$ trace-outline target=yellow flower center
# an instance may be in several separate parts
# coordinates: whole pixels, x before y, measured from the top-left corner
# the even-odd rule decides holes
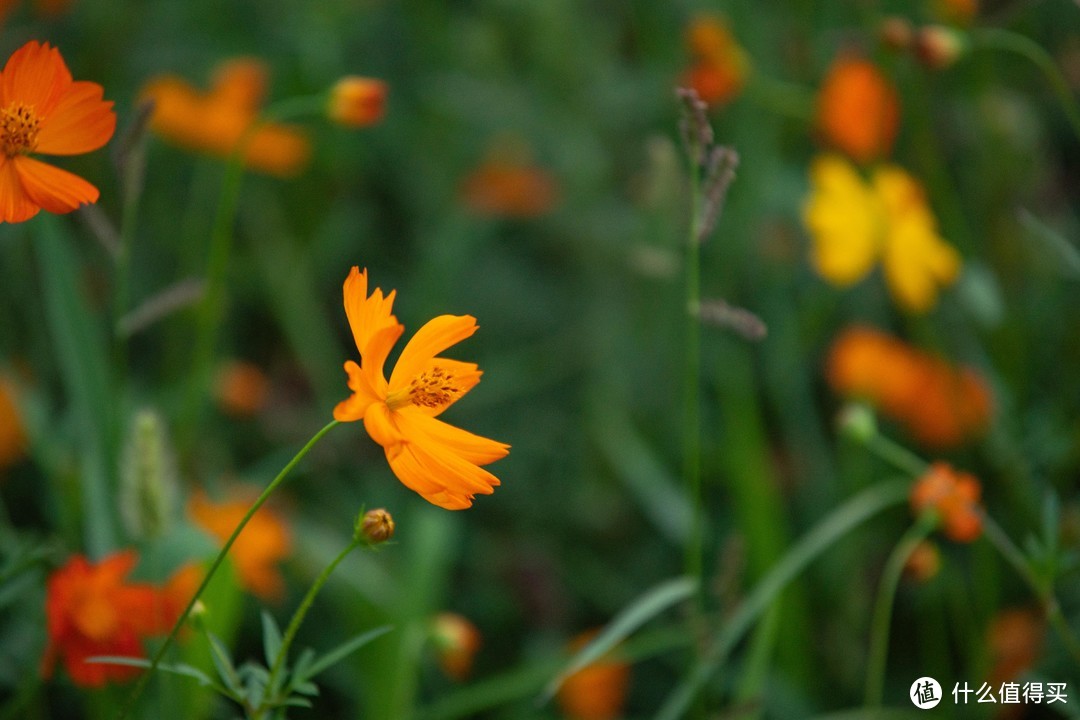
[[[407,405],[413,405],[433,409],[446,406],[455,400],[462,390],[453,374],[445,369],[437,366],[415,376],[404,389],[391,393],[387,399],[387,405],[392,411]]]
[[[3,153],[9,158],[17,155],[31,152],[36,148],[40,129],[41,121],[33,107],[20,102],[13,102],[0,112],[0,128]]]

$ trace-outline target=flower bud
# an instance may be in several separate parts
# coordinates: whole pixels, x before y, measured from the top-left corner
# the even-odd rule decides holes
[[[838,426],[843,435],[863,444],[877,435],[876,419],[873,411],[866,405],[859,403],[845,405],[838,417]]]
[[[395,525],[392,517],[387,510],[381,508],[368,511],[359,519],[357,526],[357,534],[363,537],[371,545],[379,544],[391,539],[394,533]]]
[[[331,90],[327,109],[327,113],[331,120],[346,127],[359,128],[373,125],[382,119],[384,113],[387,90],[386,84],[380,80],[356,76],[346,76],[337,81]]]
[[[903,570],[904,576],[917,583],[924,583],[934,578],[939,572],[941,565],[941,555],[936,543],[924,541],[917,544],[905,562]]]
[[[878,33],[881,43],[890,50],[897,51],[905,51],[911,46],[914,36],[914,30],[909,20],[899,16],[890,16],[883,19],[878,29]]]
[[[439,613],[433,620],[430,631],[440,666],[447,676],[458,681],[465,680],[471,672],[473,659],[481,644],[481,634],[473,623],[459,614],[448,612]]]
[[[914,52],[921,63],[930,69],[939,70],[949,67],[967,50],[967,43],[965,37],[960,33],[947,27],[939,25],[928,25],[919,29],[914,40]]]

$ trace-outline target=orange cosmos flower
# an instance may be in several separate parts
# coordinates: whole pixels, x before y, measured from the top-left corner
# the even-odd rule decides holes
[[[534,218],[548,213],[558,202],[558,185],[550,173],[534,164],[529,147],[519,138],[505,136],[494,139],[483,162],[466,177],[461,186],[461,197],[465,206],[475,214],[490,217]]]
[[[684,74],[680,83],[695,90],[702,101],[711,106],[721,105],[731,99],[741,91],[749,71],[749,62],[745,53],[739,45],[722,19],[708,14],[693,19],[687,33],[687,42],[692,58],[691,64]]]
[[[49,639],[41,669],[44,678],[50,677],[57,659],[61,659],[73,681],[82,687],[100,687],[108,681],[123,681],[137,674],[140,668],[102,663],[87,663],[87,659],[96,656],[143,657],[141,641],[143,637],[167,632],[176,621],[197,585],[197,570],[190,566],[182,569],[161,589],[146,583],[129,583],[125,579],[137,563],[137,555],[131,550],[114,554],[95,564],[80,555],[73,556],[66,565],[54,572],[48,580],[45,606]]]
[[[258,119],[267,84],[267,68],[261,61],[250,58],[239,58],[225,62],[216,69],[209,92],[201,92],[179,77],[168,75],[153,79],[141,92],[142,99],[154,101],[154,109],[150,124],[152,129],[163,137],[183,147],[223,157],[229,156]],[[243,161],[251,169],[279,176],[293,176],[306,166],[310,153],[309,143],[303,133],[295,126],[268,122],[261,124],[248,136]]]
[[[955,446],[981,433],[988,423],[992,413],[992,399],[985,382],[974,370],[965,367],[955,368],[940,358],[920,351],[888,335],[867,327],[854,326],[842,333],[834,342],[827,361],[827,379],[834,390],[848,396],[869,401],[884,414],[901,423],[914,437],[927,446],[940,448]]]
[[[573,720],[615,720],[621,713],[629,682],[630,668],[628,664],[610,658],[600,660],[583,668],[565,679],[558,690],[557,699],[565,715]],[[570,644],[571,653],[580,650],[595,636],[597,631],[590,631],[575,638]]]
[[[458,681],[464,681],[471,673],[474,656],[481,646],[482,639],[479,631],[473,623],[457,613],[445,612],[436,616],[432,623],[431,633],[436,649],[440,667],[447,676]]]
[[[14,399],[14,388],[10,380],[0,374],[0,469],[11,465],[21,459],[26,450],[26,437],[19,411]]]
[[[914,512],[921,513],[932,508],[940,515],[945,535],[956,542],[971,542],[978,538],[982,529],[979,501],[981,494],[981,487],[977,479],[968,473],[958,472],[944,462],[937,462],[932,464],[925,474],[917,480],[911,491],[910,502]]]
[[[473,316],[440,315],[427,323],[405,344],[388,381],[383,370],[388,354],[405,329],[391,313],[396,290],[385,296],[377,287],[369,297],[367,273],[354,265],[343,286],[345,311],[362,361],[360,365],[349,359],[344,366],[353,395],[336,406],[332,415],[340,422],[362,420],[370,437],[383,446],[389,465],[400,481],[432,503],[451,510],[470,508],[475,494],[490,494],[501,481],[481,467],[507,455],[509,445],[469,433],[436,418],[478,383],[482,373],[475,364],[438,357],[441,352],[472,335],[478,327]]]
[[[379,122],[384,115],[387,90],[386,84],[380,80],[356,76],[347,76],[339,80],[331,90],[327,111],[329,118],[336,123],[353,128],[365,127]]]
[[[291,537],[284,520],[270,508],[264,506],[251,519],[233,545],[230,553],[241,585],[264,600],[273,600],[281,597],[284,591],[284,581],[275,564],[288,555],[291,549]],[[196,491],[188,503],[188,512],[193,521],[221,542],[226,541],[251,506],[257,494],[235,488],[228,500],[220,502],[211,501],[203,491]]]
[[[215,393],[219,405],[224,412],[235,417],[253,417],[264,409],[269,395],[270,382],[263,370],[253,363],[237,360],[226,363],[218,372]]]
[[[893,85],[873,63],[858,57],[840,56],[831,66],[821,87],[817,100],[816,125],[826,143],[844,152],[857,162],[866,163],[889,155],[898,130],[899,120],[899,104],[898,95]]]
[[[68,213],[83,204],[95,202],[99,196],[97,188],[76,175],[31,158],[30,153],[38,152],[51,155],[71,155],[85,153],[102,147],[114,133],[116,120],[111,101],[103,101],[103,88],[94,82],[74,81],[58,49],[31,40],[12,55],[0,73],[0,216],[0,222],[22,222],[34,216],[42,209],[55,213]]]

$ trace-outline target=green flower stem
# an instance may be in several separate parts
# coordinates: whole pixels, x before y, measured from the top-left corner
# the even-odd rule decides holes
[[[268,123],[321,114],[326,102],[326,94],[285,99],[270,106],[244,133],[228,158],[211,235],[209,255],[207,261],[205,293],[197,312],[193,355],[184,426],[186,445],[190,441],[206,389],[210,386],[215,343],[224,312],[226,280],[233,241],[240,187],[244,171],[244,157],[251,141],[258,129]]]
[[[792,581],[814,560],[846,534],[881,511],[906,501],[910,483],[907,479],[880,483],[865,490],[850,499],[821,521],[789,550],[758,583],[731,618],[726,621],[688,677],[671,694],[656,716],[656,720],[675,720],[683,716],[703,686],[724,664],[730,652],[757,620],[773,603],[786,586]]]
[[[367,542],[362,534],[357,533],[349,545],[340,552],[315,580],[292,617],[284,635],[279,649],[274,660],[267,683],[268,700],[274,700],[278,692],[276,686],[292,643],[300,627],[315,598],[336,568],[353,550]],[[261,720],[265,712],[269,707],[265,705],[254,713],[253,720]]]
[[[1080,663],[1080,642],[1065,618],[1053,590],[1053,580],[1040,578],[1021,551],[998,524],[984,512],[982,518],[984,534],[988,541],[997,548],[1007,562],[1017,572],[1038,598],[1042,605],[1048,621],[1055,630],[1075,662]]]
[[[937,526],[939,519],[936,513],[928,512],[920,515],[917,522],[901,537],[887,561],[880,582],[871,623],[871,634],[865,693],[865,704],[869,707],[881,707],[893,603],[905,564],[915,549]]]
[[[126,718],[171,644],[196,603],[223,562],[232,546],[251,518],[317,442],[340,422],[336,420],[332,420],[315,434],[285,466],[254,502],[222,547],[212,563],[202,582],[173,626],[169,634],[154,655],[147,672],[142,674],[138,682],[122,707],[118,716],[119,720]]]
[[[700,380],[701,361],[700,354],[701,334],[698,310],[700,303],[700,266],[701,244],[700,239],[701,205],[700,170],[696,158],[701,151],[696,145],[691,150],[691,160],[694,164],[691,173],[691,193],[692,203],[686,266],[686,309],[687,317],[684,380],[683,475],[693,513],[691,532],[686,546],[685,569],[687,575],[700,581],[703,573],[703,510],[701,473]]]
[[[1067,82],[1051,56],[1041,45],[1027,37],[1010,31],[998,28],[980,28],[971,31],[971,38],[975,47],[1006,51],[1023,57],[1032,62],[1043,73],[1060,104],[1076,137],[1080,140],[1080,111],[1075,98]]]
[[[866,447],[883,460],[892,464],[895,468],[916,478],[922,475],[927,471],[929,464],[917,455],[906,448],[885,436],[876,433],[864,441]]]

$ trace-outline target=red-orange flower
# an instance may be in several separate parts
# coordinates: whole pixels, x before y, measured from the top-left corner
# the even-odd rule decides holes
[[[221,409],[230,415],[237,417],[253,417],[265,408],[270,388],[269,379],[260,367],[250,362],[236,360],[227,363],[219,369],[215,389],[215,395]]]
[[[22,421],[14,397],[14,389],[10,380],[0,374],[0,470],[15,463],[24,455],[26,448],[26,437]]]
[[[621,714],[629,682],[630,666],[624,662],[611,658],[603,658],[567,677],[559,687],[557,699],[565,715],[574,720],[613,720]],[[572,652],[579,650],[596,635],[594,630],[575,637],[569,645]]]
[[[216,69],[209,92],[201,92],[179,77],[168,75],[153,79],[142,91],[142,98],[155,102],[150,124],[156,133],[180,146],[224,157],[232,153],[258,118],[267,83],[267,69],[261,61],[249,58],[237,58],[222,64]],[[291,125],[267,122],[254,129],[247,138],[244,153],[245,164],[252,169],[280,176],[291,176],[302,170],[308,162],[310,150],[307,138],[299,129]]]
[[[533,218],[546,214],[557,204],[559,197],[558,185],[551,173],[534,163],[531,157],[531,150],[521,139],[510,136],[502,136],[493,140],[485,158],[480,165],[464,178],[461,187],[461,197],[466,208],[478,215],[493,217]]]
[[[844,152],[857,162],[866,163],[889,156],[899,125],[899,104],[898,95],[893,85],[874,64],[862,58],[842,55],[833,62],[820,89],[817,101],[816,124],[822,138],[827,144]]]
[[[230,556],[235,566],[240,584],[254,594],[266,600],[274,600],[281,597],[284,591],[284,581],[276,564],[290,553],[291,545],[289,529],[282,518],[270,508],[262,507],[250,520],[231,548]],[[188,512],[193,521],[221,542],[226,541],[247,512],[256,495],[237,488],[231,497],[221,502],[213,502],[203,491],[196,491],[189,501]]]
[[[369,297],[367,273],[354,266],[343,286],[345,311],[362,361],[360,365],[350,359],[344,365],[352,395],[334,408],[334,419],[344,422],[362,420],[369,435],[382,446],[391,468],[400,481],[432,503],[451,510],[470,508],[475,494],[491,494],[499,479],[481,467],[507,455],[510,445],[472,434],[440,420],[436,417],[474,387],[482,374],[477,365],[439,357],[441,352],[472,335],[478,329],[474,316],[441,315],[429,321],[405,344],[388,381],[383,369],[390,351],[405,330],[391,312],[396,290],[385,296],[377,287]]]
[[[458,681],[464,681],[471,674],[474,656],[482,644],[481,634],[474,624],[466,618],[456,613],[444,612],[436,616],[432,623],[431,634],[436,650],[440,667],[447,676]]]
[[[58,50],[47,44],[30,41],[13,53],[0,73],[0,222],[22,222],[34,216],[42,209],[55,213],[68,213],[83,204],[95,202],[99,196],[98,189],[78,176],[32,158],[29,154],[68,155],[82,154],[102,147],[114,133],[116,120],[111,101],[103,100],[103,88],[96,83],[74,80]]]
[[[971,542],[980,536],[982,528],[980,509],[981,486],[975,477],[967,473],[956,471],[946,463],[936,462],[917,480],[910,493],[910,502],[914,512],[921,513],[932,508],[940,515],[945,535],[956,542]]]
[[[930,447],[955,446],[981,433],[988,423],[992,412],[991,394],[982,378],[972,369],[965,367],[956,368],[940,358],[920,351],[888,335],[867,327],[855,326],[842,333],[834,342],[828,356],[826,374],[833,389],[847,396],[868,401],[884,414],[898,421],[919,441]]]
[[[1015,681],[1034,666],[1042,651],[1046,627],[1046,622],[1041,613],[1027,608],[1012,608],[1000,612],[993,618],[987,632],[987,645],[994,662],[988,678],[994,687],[1004,682]]]
[[[331,90],[327,110],[327,114],[331,120],[346,127],[359,128],[375,124],[381,120],[385,111],[387,88],[386,83],[381,80],[357,76],[347,76],[340,79]]]
[[[49,638],[41,669],[43,676],[50,677],[57,660],[61,660],[75,684],[86,687],[100,687],[109,681],[123,681],[139,673],[139,668],[103,663],[87,663],[87,659],[97,656],[143,657],[142,637],[167,632],[176,621],[193,591],[194,568],[183,568],[162,589],[146,583],[131,583],[124,580],[138,562],[134,551],[124,551],[112,555],[95,564],[77,554],[48,578],[45,610]]]
[[[692,59],[689,68],[684,72],[681,83],[695,90],[702,101],[711,106],[721,105],[731,99],[743,89],[749,70],[749,62],[744,51],[739,45],[722,19],[711,15],[703,15],[693,19],[687,33],[687,42]]]

